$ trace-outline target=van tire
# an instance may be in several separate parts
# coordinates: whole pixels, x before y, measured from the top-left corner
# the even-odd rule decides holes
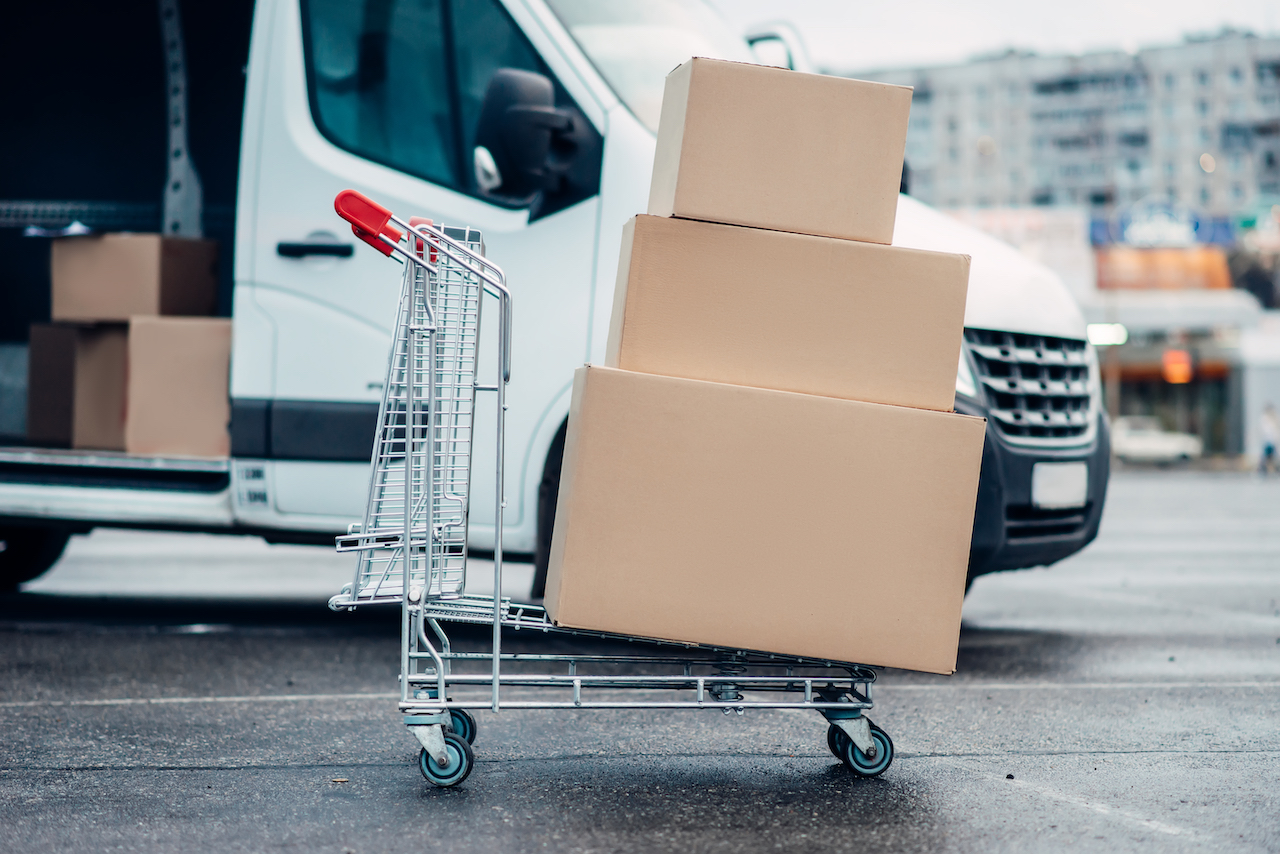
[[[542,599],[545,595],[547,575],[564,452],[567,420],[557,432],[549,448],[543,475],[538,492],[537,525],[534,559],[534,573],[531,598]]]
[[[4,543],[0,555],[0,592],[14,592],[20,584],[39,577],[56,563],[63,553],[70,535],[70,530],[54,527],[0,526],[0,543]]]

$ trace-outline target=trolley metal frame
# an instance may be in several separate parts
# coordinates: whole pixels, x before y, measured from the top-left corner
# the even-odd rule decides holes
[[[405,221],[353,190],[338,195],[334,207],[363,242],[404,263],[401,297],[372,459],[368,508],[363,522],[336,541],[338,550],[358,553],[355,579],[329,601],[335,611],[378,602],[401,604],[401,714],[422,746],[418,764],[426,779],[441,787],[459,784],[471,772],[476,724],[468,709],[719,709],[728,714],[754,708],[813,709],[829,720],[828,747],[857,775],[881,774],[893,759],[892,740],[867,718],[876,671],[858,664],[632,637],[556,626],[543,608],[502,598],[503,556],[505,386],[510,380],[511,295],[501,269],[484,257],[483,241],[476,230],[444,227],[416,218]],[[496,462],[493,596],[465,594],[466,524],[476,393],[496,394]],[[668,651],[663,654],[605,655],[503,653],[503,628],[637,643]],[[476,373],[481,303],[485,295],[498,299],[498,381],[492,385],[479,384]],[[490,652],[454,651],[442,621],[492,626]]]

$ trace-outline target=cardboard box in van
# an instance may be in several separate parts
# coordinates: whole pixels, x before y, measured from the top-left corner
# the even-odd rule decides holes
[[[667,77],[660,117],[648,213],[887,244],[892,240],[912,92],[911,88],[696,57],[673,70]]]
[[[685,220],[640,215],[625,225],[605,365],[628,370],[946,411],[954,406],[956,372],[962,343],[969,260],[966,256]]]
[[[945,673],[954,670],[986,421],[968,416],[587,366],[575,376],[545,600],[551,619],[564,626],[702,644]]]
[[[206,316],[215,313],[217,292],[217,244],[213,241],[148,234],[108,234],[62,238],[52,242],[52,319],[59,321],[101,322],[106,321],[126,322],[133,315]]]
[[[128,407],[125,431],[125,448],[129,453],[195,456],[227,456],[230,452],[229,426],[230,410],[228,394],[231,339],[231,322],[225,319],[136,317],[131,320],[129,331]]]
[[[33,324],[30,329],[28,376],[27,434],[29,441],[40,446],[121,451],[124,445],[127,327],[120,325]]]

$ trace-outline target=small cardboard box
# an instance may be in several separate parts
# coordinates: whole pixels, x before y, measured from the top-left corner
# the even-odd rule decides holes
[[[696,57],[673,70],[666,79],[648,209],[648,213],[887,244],[891,244],[904,155],[912,88]]]
[[[546,608],[559,625],[670,640],[945,673],[954,669],[986,421],[970,416],[652,375],[588,366],[576,373],[549,566]]]
[[[124,450],[124,441],[127,329],[124,325],[83,326],[62,324],[32,324],[30,332],[27,430],[28,440],[38,445],[100,450]]]
[[[128,348],[128,405],[125,432],[125,451],[141,454],[227,457],[230,452],[229,428],[230,406],[228,397],[231,332],[231,321],[225,319],[136,317],[130,321]]]
[[[158,315],[181,316],[207,316],[215,312],[217,292],[217,244],[213,241],[163,236],[155,234],[108,234],[58,239],[52,244],[52,318],[57,321],[126,322],[132,316]]]
[[[640,215],[625,225],[605,365],[628,370],[945,411],[953,409],[956,371],[962,343],[969,260],[966,256],[685,220]]]

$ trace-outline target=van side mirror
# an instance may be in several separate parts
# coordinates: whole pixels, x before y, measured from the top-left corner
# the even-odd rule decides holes
[[[788,46],[781,36],[776,34],[767,34],[748,39],[748,44],[759,64],[790,69],[794,69],[794,61]]]
[[[495,72],[488,85],[478,121],[473,152],[474,181],[482,193],[515,204],[531,204],[539,193],[558,189],[572,166],[578,149],[575,139],[575,122],[583,121],[576,112],[556,107],[553,83],[543,75],[518,69],[504,68]]]

